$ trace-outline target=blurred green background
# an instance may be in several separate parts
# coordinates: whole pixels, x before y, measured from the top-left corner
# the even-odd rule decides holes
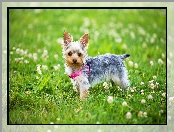
[[[10,78],[9,97],[10,123],[35,124],[35,123],[48,124],[51,122],[68,124],[75,123],[89,123],[94,124],[98,122],[106,124],[162,124],[166,124],[166,99],[160,95],[166,92],[166,9],[10,9],[9,12],[9,72]],[[89,33],[90,37],[89,43],[88,54],[90,56],[107,53],[122,54],[127,53],[131,55],[128,61],[124,61],[129,72],[129,78],[131,82],[131,86],[136,88],[134,93],[129,92],[124,96],[117,88],[108,90],[104,90],[102,83],[91,89],[91,95],[86,103],[78,101],[79,95],[74,92],[68,76],[64,75],[64,61],[62,57],[62,50],[61,45],[64,31],[68,31],[74,38],[76,42],[85,33]],[[157,76],[156,82],[160,84],[158,89],[152,90],[149,86],[149,82],[153,76]],[[137,118],[137,113],[140,109],[148,112],[148,118],[144,119]],[[153,102],[149,101],[146,106],[139,103],[150,94],[152,94],[154,98]],[[42,76],[36,72],[38,64],[47,66],[47,70],[42,69]],[[115,98],[114,104],[108,107],[107,97],[111,95]],[[131,111],[134,119],[129,120],[125,119],[125,112]],[[124,100],[133,108],[123,108],[121,104]],[[77,117],[74,115],[74,109],[80,111]],[[139,67],[129,65],[130,60]],[[57,72],[54,67],[60,64],[60,68]],[[145,95],[141,95],[140,91],[145,88]],[[158,116],[161,109],[163,110],[162,116]],[[146,84],[141,86],[141,81]],[[148,103],[151,103],[151,107],[148,107]],[[154,62],[152,67],[150,61]],[[57,121],[55,117],[61,119]],[[129,99],[130,94],[133,98]],[[91,116],[84,117],[86,114]],[[117,117],[114,116],[116,112]],[[123,111],[118,110],[123,109]]]

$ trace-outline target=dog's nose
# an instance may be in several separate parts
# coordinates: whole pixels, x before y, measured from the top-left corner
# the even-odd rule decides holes
[[[73,63],[76,63],[78,61],[75,59],[73,59]]]

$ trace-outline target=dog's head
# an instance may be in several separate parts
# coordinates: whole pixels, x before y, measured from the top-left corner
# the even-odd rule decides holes
[[[88,41],[89,37],[88,39],[88,34],[84,34],[79,40],[80,41],[73,42],[73,38],[68,32],[64,32],[64,44],[62,45],[63,51],[63,55],[67,65],[71,67],[71,66],[76,67],[81,67],[83,64],[85,60],[85,58],[87,55]]]

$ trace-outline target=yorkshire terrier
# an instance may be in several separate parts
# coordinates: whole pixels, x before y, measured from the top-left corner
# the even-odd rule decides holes
[[[64,43],[62,47],[63,51],[63,57],[65,60],[65,71],[66,73],[70,78],[73,84],[73,89],[79,92],[80,94],[80,98],[85,100],[88,96],[88,91],[89,87],[101,82],[105,80],[108,80],[112,82],[116,82],[122,89],[126,89],[129,85],[130,84],[128,79],[127,70],[124,65],[123,60],[131,55],[127,54],[119,55],[109,54],[99,55],[96,57],[89,57],[87,53],[88,43],[88,34],[84,34],[80,39],[79,41],[73,42],[73,38],[68,32],[64,32]]]

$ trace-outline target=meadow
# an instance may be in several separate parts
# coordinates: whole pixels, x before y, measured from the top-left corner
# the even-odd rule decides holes
[[[8,104],[9,124],[166,124],[167,113],[166,104],[166,14],[166,9],[65,9],[9,9],[9,49],[8,53],[9,59],[9,85],[8,94],[9,102]],[[89,33],[90,37],[88,51],[88,56],[95,56],[106,53],[121,54],[127,53],[131,56],[124,62],[128,70],[129,78],[131,85],[128,91],[124,92],[117,86],[111,86],[109,82],[105,81],[95,86],[90,88],[90,95],[86,101],[81,101],[78,94],[73,89],[69,77],[64,72],[64,60],[62,57],[62,47],[61,47],[64,31],[70,32],[76,42],[85,33]]]

